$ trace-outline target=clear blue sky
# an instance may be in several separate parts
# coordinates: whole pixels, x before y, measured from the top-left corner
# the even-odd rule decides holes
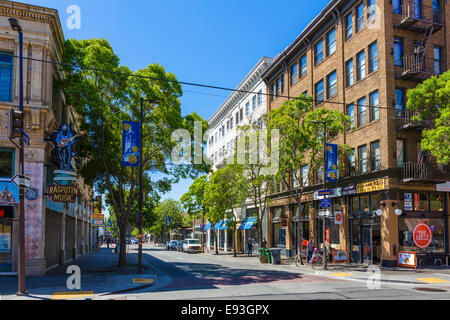
[[[59,14],[66,39],[73,38],[79,39],[104,38],[109,41],[122,63],[135,71],[155,62],[164,66],[166,70],[175,74],[178,80],[234,88],[263,56],[274,57],[288,46],[317,14],[325,7],[329,0],[280,0],[276,1],[256,0],[230,0],[226,1],[206,0],[22,0],[21,2],[57,9]],[[208,121],[230,92],[183,86],[184,95],[181,99],[183,115],[195,111]],[[66,25],[69,15],[66,11],[70,5],[78,5],[81,10],[81,30],[69,30]],[[171,192],[163,196],[178,200],[191,184],[189,179],[174,185]]]

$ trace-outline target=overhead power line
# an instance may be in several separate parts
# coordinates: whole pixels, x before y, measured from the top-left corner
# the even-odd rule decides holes
[[[279,98],[306,100],[311,101],[317,103],[325,103],[341,105],[346,106],[352,104],[356,107],[375,107],[379,109],[396,110],[395,105],[394,107],[380,106],[373,106],[365,104],[363,105],[359,105],[356,103],[347,103],[336,101],[318,100],[310,97],[302,96],[296,97],[281,95],[274,95],[269,93],[249,91],[250,90],[235,89],[211,85],[188,82],[146,76],[115,71],[102,69],[91,67],[80,67],[82,66],[67,63],[51,61],[41,59],[37,59],[29,57],[23,57],[23,59],[45,63],[54,64],[56,65],[72,67],[72,68],[76,67],[82,70],[88,70],[119,75],[134,77],[157,81],[165,81],[185,85],[205,88],[233,92],[238,92],[248,94],[261,94],[270,97],[275,96]],[[13,55],[14,58],[19,58],[19,56]]]

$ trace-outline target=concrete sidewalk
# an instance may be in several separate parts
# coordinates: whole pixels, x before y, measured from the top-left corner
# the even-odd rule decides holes
[[[148,265],[144,265],[142,274],[137,274],[137,253],[128,253],[127,258],[128,266],[119,268],[118,265],[118,254],[114,253],[114,249],[111,246],[109,249],[104,246],[97,252],[92,252],[66,264],[48,271],[44,277],[27,277],[26,282],[26,286],[29,296],[20,297],[16,296],[17,288],[17,276],[5,277],[1,277],[0,286],[0,299],[4,300],[27,299],[40,299],[44,300],[55,299],[108,299],[114,296],[122,294],[126,292],[135,291],[143,292],[146,288],[151,288],[158,285],[158,280],[161,273]],[[67,284],[68,280],[72,273],[67,273],[67,268],[72,265],[80,267],[81,278],[80,289],[69,290]],[[72,280],[68,283],[74,283]]]

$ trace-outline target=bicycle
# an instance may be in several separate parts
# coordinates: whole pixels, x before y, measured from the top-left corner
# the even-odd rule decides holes
[[[317,269],[322,268],[323,263],[323,259],[321,254],[316,249],[313,253],[313,254],[309,262],[307,257],[306,250],[301,250],[300,254],[297,255],[295,259],[295,263],[298,268],[299,266],[300,265],[311,265],[312,268],[316,270]]]
[[[304,249],[302,249],[299,254],[296,255],[295,259],[295,263],[298,268],[299,266],[300,265],[304,265],[308,263],[307,254],[306,250]]]

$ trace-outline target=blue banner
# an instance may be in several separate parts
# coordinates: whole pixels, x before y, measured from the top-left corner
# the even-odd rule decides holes
[[[336,181],[338,177],[338,145],[336,144],[327,144],[326,163],[326,177],[327,181]]]
[[[122,166],[126,166],[139,167],[140,133],[140,123],[138,122],[127,121],[123,121],[123,128],[122,151]]]

